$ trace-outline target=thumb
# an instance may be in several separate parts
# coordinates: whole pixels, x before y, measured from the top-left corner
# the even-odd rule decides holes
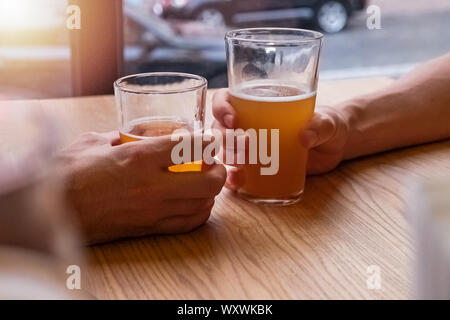
[[[227,179],[225,185],[225,187],[233,191],[235,191],[245,184],[245,176],[242,170],[238,167],[228,167],[227,170]]]
[[[99,135],[105,139],[105,142],[107,142],[111,144],[111,146],[115,146],[121,144],[119,133],[118,131],[109,131],[111,132],[99,133]]]
[[[336,124],[334,120],[330,115],[323,113],[315,113],[313,117],[310,121],[306,128],[301,132],[300,137],[301,142],[304,147],[310,149],[321,145],[331,139],[335,133],[336,129]]]
[[[228,89],[219,89],[213,97],[212,108],[213,115],[218,122],[225,128],[229,128],[230,129],[234,128],[235,122],[235,112],[229,100],[230,95],[229,94]]]

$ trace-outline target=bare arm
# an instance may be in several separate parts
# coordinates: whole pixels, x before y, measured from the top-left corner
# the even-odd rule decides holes
[[[327,172],[335,168],[343,160],[402,147],[450,138],[450,53],[441,57],[431,60],[386,88],[375,93],[359,97],[342,103],[336,106],[317,108],[315,113],[306,130],[299,133],[301,143],[309,149],[308,174],[319,174]],[[216,129],[223,130],[230,128],[236,123],[234,110],[229,100],[229,92],[225,89],[217,92],[213,101],[213,112],[216,119],[213,125]],[[230,177],[228,186],[235,184]]]
[[[346,121],[349,129],[347,142],[344,148],[344,159],[348,159],[391,149],[449,138],[450,134],[450,54],[443,56],[428,62],[384,90],[349,101],[339,106]]]

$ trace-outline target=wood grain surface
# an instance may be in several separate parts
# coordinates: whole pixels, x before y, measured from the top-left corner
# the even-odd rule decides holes
[[[192,233],[174,236],[155,236],[112,243],[88,248],[89,268],[85,274],[83,286],[100,299],[354,299],[405,299],[411,297],[413,276],[410,268],[413,251],[405,211],[405,199],[410,181],[416,177],[430,177],[450,173],[450,140],[363,158],[345,163],[331,173],[320,176],[308,177],[305,198],[297,205],[281,208],[260,207],[244,201],[225,189],[218,197],[210,220]],[[117,123],[113,96],[19,102],[0,101],[0,108],[10,108],[20,104],[42,109],[54,116],[65,130],[62,139],[65,145],[82,132],[115,130]],[[320,83],[318,104],[333,104],[360,94],[380,89],[393,80],[385,78],[376,78]],[[379,266],[381,273],[381,290],[372,290],[367,287],[367,268],[372,265]],[[211,121],[209,101],[207,119]]]

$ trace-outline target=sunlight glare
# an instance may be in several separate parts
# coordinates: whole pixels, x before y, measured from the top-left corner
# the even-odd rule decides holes
[[[55,14],[55,9],[61,9],[61,4],[66,1],[33,0],[0,0],[0,30],[19,30],[42,29],[50,27],[60,23],[63,16],[59,17]],[[64,11],[62,13],[64,16]]]

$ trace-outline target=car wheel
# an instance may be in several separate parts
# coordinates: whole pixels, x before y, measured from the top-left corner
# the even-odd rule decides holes
[[[335,33],[340,31],[346,27],[348,21],[349,13],[345,5],[340,1],[331,0],[327,0],[322,2],[317,8],[315,13],[315,17],[316,23],[321,30],[328,33]]]
[[[226,23],[224,15],[219,10],[212,8],[204,8],[206,9],[201,9],[199,13],[196,16],[196,20],[206,25],[216,27],[225,27]]]

